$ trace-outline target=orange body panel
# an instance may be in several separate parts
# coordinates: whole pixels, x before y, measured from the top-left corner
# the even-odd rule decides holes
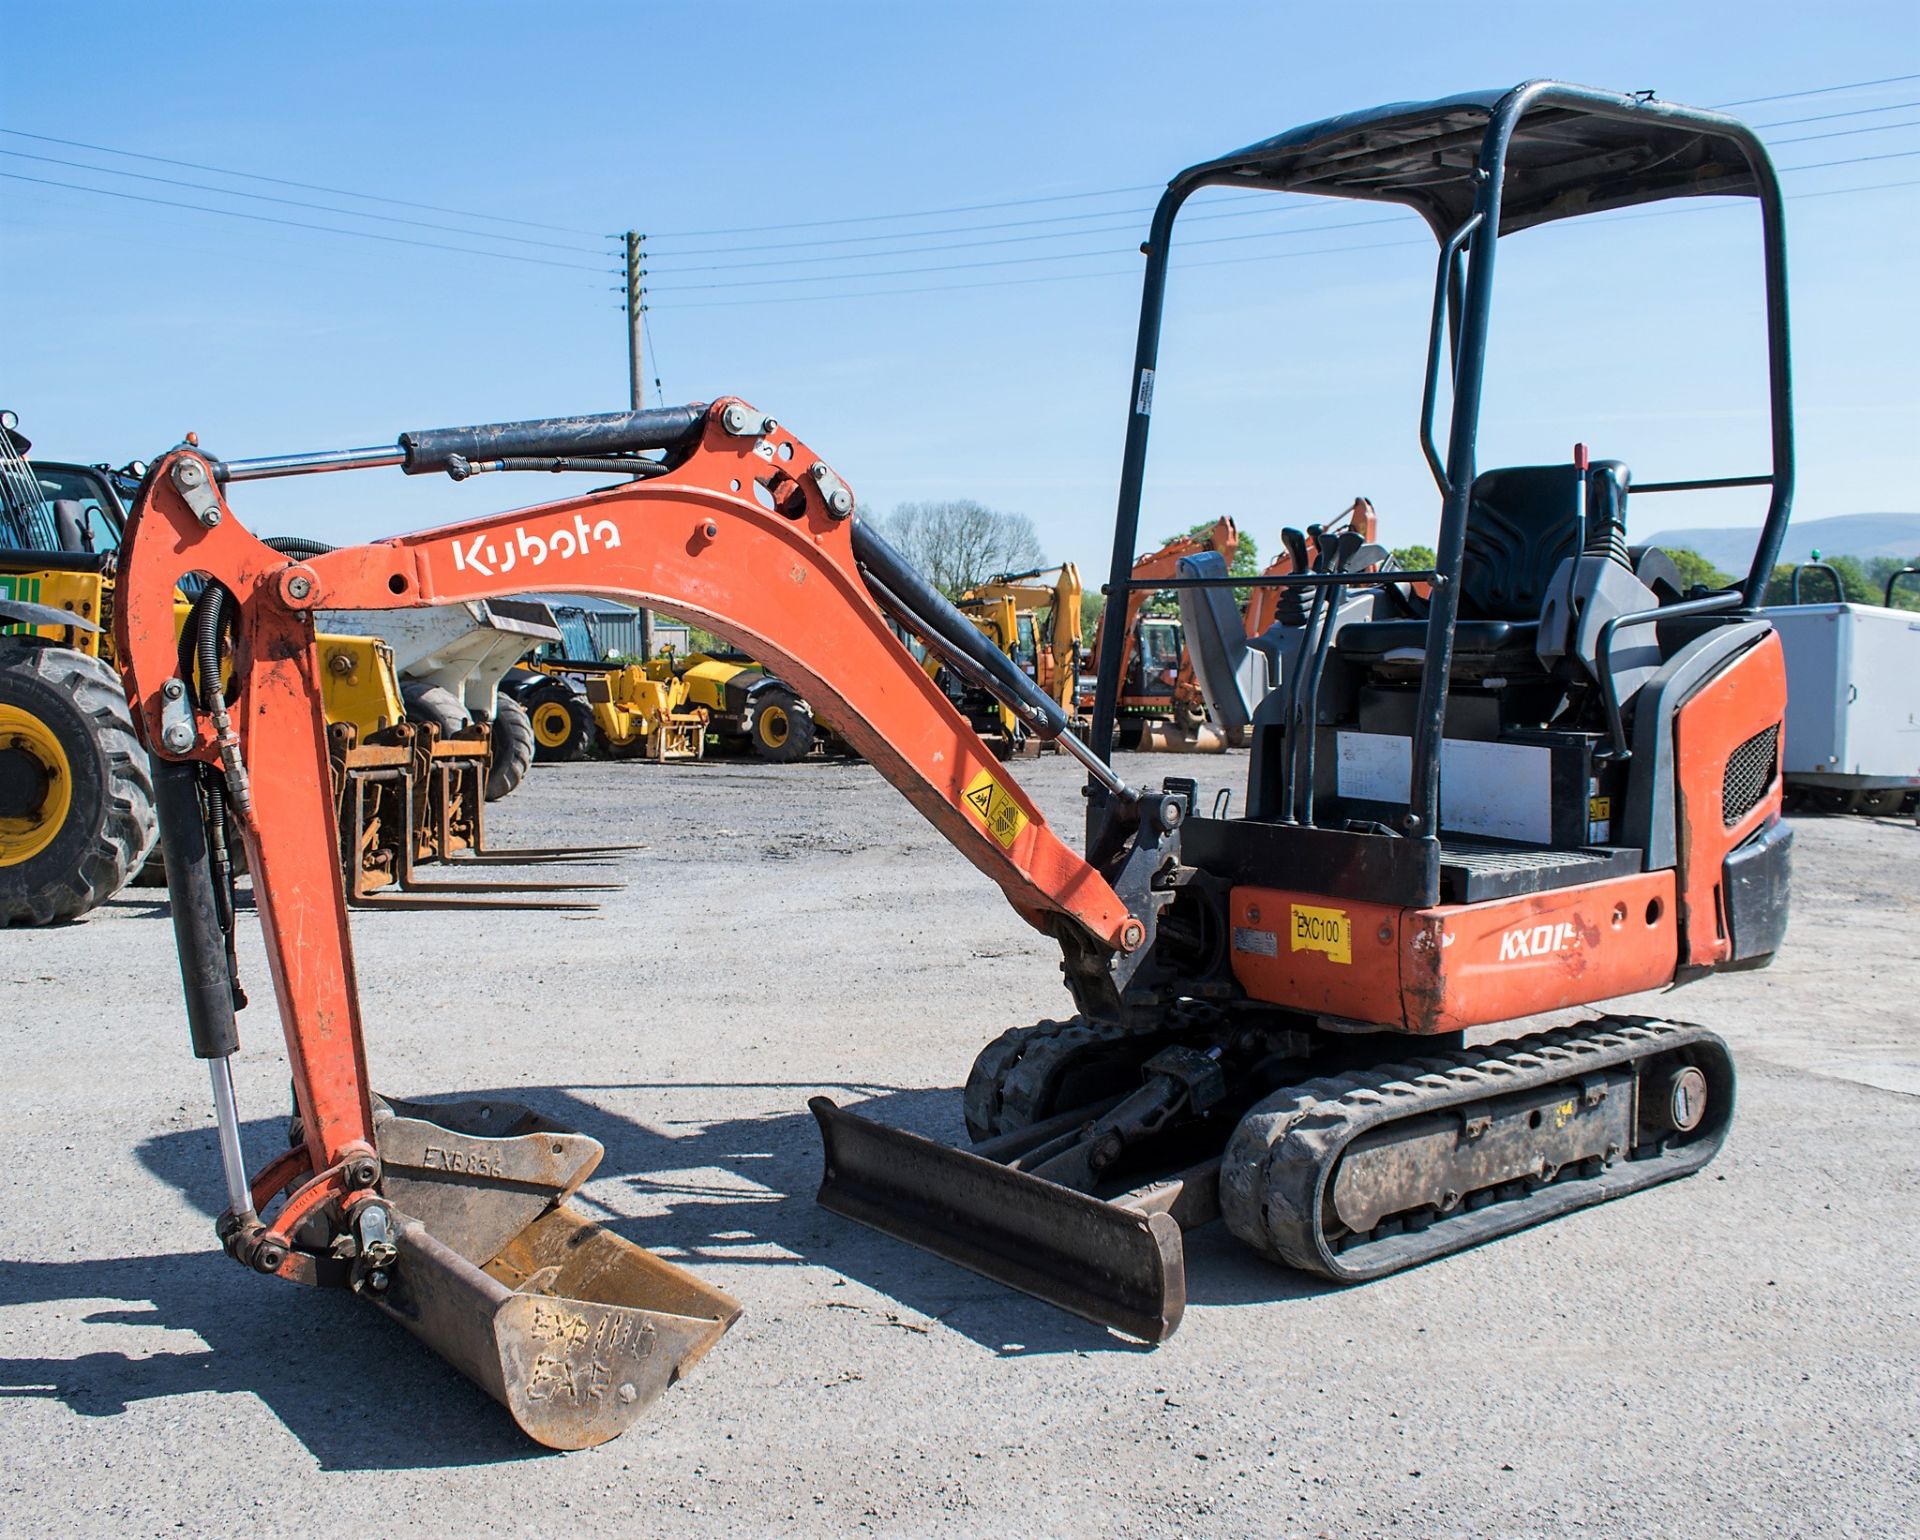
[[[1253,998],[1312,1013],[1414,1033],[1448,1032],[1670,985],[1679,951],[1674,872],[1662,871],[1506,899],[1419,909],[1327,899],[1323,894],[1238,886],[1232,892],[1232,973]]]
[[[1730,662],[1677,710],[1674,725],[1681,914],[1687,964],[1709,967],[1732,957],[1723,890],[1723,865],[1726,855],[1779,815],[1783,796],[1782,762],[1786,697],[1784,654],[1777,634],[1772,634]],[[1746,742],[1771,727],[1781,727],[1774,744],[1772,783],[1754,806],[1730,824],[1723,818],[1723,795],[1729,758]]]

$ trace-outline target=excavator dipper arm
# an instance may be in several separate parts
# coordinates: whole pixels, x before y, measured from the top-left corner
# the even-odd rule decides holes
[[[1128,860],[1110,850],[1109,877],[1068,848],[916,662],[888,615],[965,642],[978,633],[927,589],[854,518],[851,490],[784,428],[735,400],[667,412],[403,435],[398,450],[224,464],[183,445],[153,466],[127,529],[115,617],[120,665],[142,734],[181,806],[223,802],[242,830],[293,1073],[299,1142],[249,1181],[239,1176],[237,1131],[223,1142],[230,1196],[221,1231],[229,1252],[259,1270],[306,1282],[352,1281],[462,1367],[547,1443],[597,1442],[625,1424],[544,1422],[555,1385],[576,1387],[599,1372],[583,1359],[559,1376],[526,1309],[526,1289],[555,1287],[534,1252],[626,1247],[625,1273],[642,1280],[610,1302],[568,1301],[595,1341],[637,1332],[680,1355],[620,1383],[623,1406],[655,1394],[726,1329],[738,1306],[604,1231],[583,1249],[560,1202],[599,1158],[547,1137],[514,1110],[470,1109],[434,1121],[372,1095],[363,1045],[314,642],[316,611],[444,604],[546,589],[613,595],[694,619],[767,664],[806,698],[1037,926],[1059,936],[1071,957],[1127,960],[1151,948],[1154,900]],[[574,498],[292,562],[250,534],[228,508],[222,486],[261,475],[384,464],[464,475],[557,463],[636,477]],[[169,868],[197,1052],[214,1063],[216,1109],[232,1113],[224,1060],[236,1043],[206,894],[191,887],[206,846],[182,834]],[[175,641],[174,586],[195,575],[225,603],[212,667]],[[478,1172],[539,1213],[482,1211],[447,1194]],[[207,692],[230,662],[230,684]],[[1058,708],[1042,697],[1016,709]]]

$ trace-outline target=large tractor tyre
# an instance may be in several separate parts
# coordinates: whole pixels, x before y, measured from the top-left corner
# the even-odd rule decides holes
[[[563,688],[550,688],[530,695],[525,702],[533,739],[533,756],[536,762],[567,762],[583,758],[593,735],[592,711],[585,702]]]
[[[807,755],[814,746],[816,732],[811,710],[798,696],[785,687],[767,687],[753,696],[753,716],[750,738],[754,752],[763,759],[777,763],[793,762]]]
[[[156,841],[157,827],[148,757],[137,739],[120,680],[104,663],[71,649],[0,643],[0,925],[41,925],[80,917],[113,895],[141,865]]]
[[[407,719],[411,724],[435,726],[442,738],[458,735],[468,727],[469,719],[464,707],[455,695],[444,687],[410,681],[402,681],[401,692]]]
[[[490,725],[490,756],[485,795],[488,802],[501,801],[519,786],[526,776],[534,759],[535,743],[532,725],[526,709],[506,694],[500,693],[497,697]]]

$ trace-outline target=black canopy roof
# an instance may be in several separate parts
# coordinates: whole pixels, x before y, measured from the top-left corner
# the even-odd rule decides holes
[[[1398,103],[1324,119],[1191,168],[1175,181],[1216,182],[1403,204],[1417,211],[1443,236],[1456,228],[1474,207],[1474,174],[1488,125],[1504,102],[1522,109],[1506,154],[1501,234],[1571,216],[1682,196],[1758,195],[1765,157],[1749,130],[1732,118],[1654,100],[1532,81],[1508,90],[1474,92],[1423,103]]]

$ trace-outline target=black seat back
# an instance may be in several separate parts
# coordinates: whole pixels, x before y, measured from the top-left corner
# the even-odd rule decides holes
[[[1460,579],[1460,616],[1464,619],[1531,621],[1538,617],[1548,585],[1561,560],[1579,554],[1581,542],[1578,495],[1579,472],[1572,463],[1558,465],[1498,468],[1481,473],[1473,482]]]

